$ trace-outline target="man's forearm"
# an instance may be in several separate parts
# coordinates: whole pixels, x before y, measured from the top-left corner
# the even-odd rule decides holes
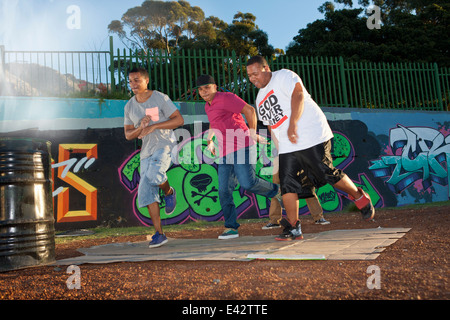
[[[304,107],[304,96],[303,91],[300,84],[297,84],[295,88],[294,89],[291,99],[291,111],[290,124],[292,125],[296,125],[301,117]]]
[[[125,138],[128,140],[133,140],[138,138],[141,133],[143,129],[140,127],[135,128],[131,126],[129,127],[127,127],[124,129],[125,133]]]
[[[254,134],[256,134],[257,125],[257,121],[256,112],[253,107],[247,104],[244,107],[242,110],[242,115],[243,113],[247,121],[248,128],[249,128],[251,133]]]

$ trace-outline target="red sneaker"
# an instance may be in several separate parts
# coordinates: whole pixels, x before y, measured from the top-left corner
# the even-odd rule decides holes
[[[349,197],[355,204],[360,211],[361,211],[362,217],[364,220],[369,221],[373,219],[375,215],[375,210],[371,202],[371,200],[368,194],[364,192],[365,191],[358,187],[358,190],[364,195],[358,199],[354,199],[350,194]]]

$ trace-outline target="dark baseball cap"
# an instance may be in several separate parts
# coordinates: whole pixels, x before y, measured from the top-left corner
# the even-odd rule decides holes
[[[196,86],[198,87],[210,84],[215,84],[215,81],[213,77],[209,75],[204,74],[204,75],[199,76],[196,81]]]

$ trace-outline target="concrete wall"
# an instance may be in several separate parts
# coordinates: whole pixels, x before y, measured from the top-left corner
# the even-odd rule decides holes
[[[136,141],[126,141],[123,132],[123,111],[126,101],[112,100],[0,97],[0,137],[20,137],[46,139],[52,143],[52,171],[54,175],[53,197],[56,230],[64,230],[100,226],[119,226],[152,225],[147,210],[136,206],[137,188],[139,181],[139,149]],[[417,203],[449,201],[450,131],[450,114],[446,112],[363,110],[344,108],[323,108],[335,136],[333,147],[334,164],[345,171],[353,181],[369,193],[376,207],[391,207]],[[169,179],[177,192],[177,207],[174,213],[167,217],[162,209],[161,214],[164,224],[179,224],[198,219],[210,221],[221,220],[222,214],[218,199],[217,166],[214,160],[202,155],[201,149],[207,145],[202,133],[209,127],[202,103],[175,103],[185,118],[185,125],[177,131],[179,137],[180,157],[192,160],[173,164],[168,173]],[[269,200],[249,193],[238,187],[235,191],[234,198],[240,218],[259,218],[268,216]],[[318,196],[325,211],[339,211],[350,203],[345,194],[328,185],[318,190]],[[259,149],[258,174],[266,179],[270,179],[272,157],[269,145]],[[308,214],[306,203],[301,201],[299,210],[301,214]],[[266,133],[265,127],[261,127],[261,135]]]

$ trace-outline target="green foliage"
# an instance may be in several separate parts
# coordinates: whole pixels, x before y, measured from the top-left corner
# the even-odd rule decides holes
[[[359,0],[358,4],[364,8],[351,9],[347,8],[336,10],[334,4],[326,1],[319,9],[325,15],[324,19],[317,20],[300,30],[287,50],[287,55],[312,56],[341,56],[350,61],[393,62],[436,62],[440,65],[446,67],[450,66],[450,58],[448,54],[450,47],[450,40],[448,36],[450,17],[450,2],[442,0],[429,1],[415,0],[411,1],[401,0],[376,0],[372,2],[381,7],[381,29],[369,29],[366,25],[367,20],[371,13],[366,11],[370,4],[369,0]],[[336,0],[334,1],[352,8],[353,0]]]
[[[116,100],[126,100],[130,99],[130,94],[124,91],[118,91],[114,92],[106,91],[99,92],[94,90],[91,90],[87,91],[79,91],[70,93],[65,96],[65,97],[69,98],[88,99],[97,99],[101,102],[107,99]]]

